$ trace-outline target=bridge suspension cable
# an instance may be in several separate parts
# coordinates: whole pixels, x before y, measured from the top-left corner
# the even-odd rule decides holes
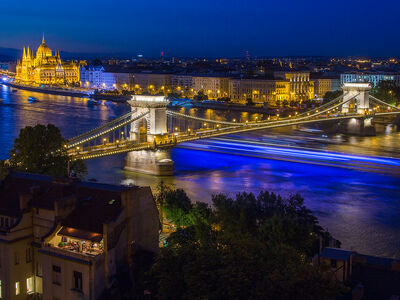
[[[76,141],[84,138],[91,135],[98,131],[100,131],[107,127],[117,123],[120,121],[125,119],[129,117],[137,111],[136,109],[134,110],[129,112],[102,125],[87,132],[83,133],[68,140],[68,143],[72,143]]]
[[[142,113],[134,118],[130,118],[127,120],[106,130],[100,132],[92,136],[90,136],[84,139],[74,143],[68,145],[68,148],[72,148],[95,139],[99,137],[107,134],[113,131],[129,124],[142,118],[148,114],[149,114],[150,111],[149,110],[147,111]]]
[[[218,124],[229,125],[239,126],[245,123],[240,123],[224,121],[219,121],[203,118],[192,116],[187,115],[169,110],[167,110],[167,114],[171,116],[181,117],[182,118],[190,119],[203,122]]]
[[[393,109],[400,110],[400,108],[397,107],[387,103],[371,95],[369,95],[369,98],[373,101],[379,103],[388,107],[395,108]]]
[[[309,114],[309,112],[306,112],[307,116],[301,117],[300,115],[294,118],[285,118],[281,120],[273,121],[267,121],[255,123],[251,123],[250,125],[262,126],[266,124],[273,124],[286,123],[292,121],[294,122],[297,121],[309,119],[319,115],[324,114],[324,113],[334,109],[352,100],[358,96],[360,94],[357,94],[343,102],[339,102],[339,103],[333,106],[320,111],[316,110],[317,112],[313,114]]]
[[[289,120],[292,118],[286,118],[280,121],[275,121],[253,122],[237,122],[221,121],[211,120],[209,119],[192,116],[190,116],[170,110],[167,110],[167,114],[171,116],[174,116],[189,119],[195,120],[203,122],[218,124],[229,125],[236,126],[257,124],[257,125],[274,122],[281,122],[285,120]],[[298,121],[299,117],[306,116],[306,118],[308,118],[313,115],[313,113],[326,107],[328,107],[343,98],[346,95],[340,95],[340,96],[334,99],[327,103],[298,115],[296,118]],[[353,99],[354,97],[344,102],[340,102],[340,104],[335,106],[336,107]]]
[[[331,105],[342,99],[348,93],[344,94],[343,94],[328,102],[320,106],[313,108],[315,109],[310,110],[298,115],[299,117],[307,114],[311,114],[316,111],[319,110],[323,109],[330,106]]]

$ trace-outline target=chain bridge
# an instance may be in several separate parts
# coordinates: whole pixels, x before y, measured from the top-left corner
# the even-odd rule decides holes
[[[394,116],[400,113],[400,108],[388,104],[368,94],[371,88],[368,83],[347,83],[342,87],[343,95],[323,105],[300,114],[296,113],[283,118],[278,115],[270,116],[265,120],[239,122],[235,120],[229,121],[209,119],[183,114],[166,108],[169,102],[164,96],[154,96],[134,95],[130,101],[131,111],[105,124],[70,139],[66,145],[71,160],[83,159],[84,160],[123,153],[127,153],[125,160],[125,169],[151,174],[162,175],[171,175],[173,171],[173,163],[169,153],[169,149],[180,143],[201,139],[211,138],[223,135],[266,129],[331,121],[346,121],[346,132],[353,134],[372,135],[376,133],[372,120],[378,116]]]

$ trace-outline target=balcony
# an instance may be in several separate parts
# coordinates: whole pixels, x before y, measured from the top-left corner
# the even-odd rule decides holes
[[[60,243],[56,245],[49,243],[43,246],[40,252],[52,255],[65,257],[66,256],[83,261],[89,263],[100,261],[104,259],[104,254],[102,249],[98,249],[81,247],[77,247],[76,244],[68,243]]]

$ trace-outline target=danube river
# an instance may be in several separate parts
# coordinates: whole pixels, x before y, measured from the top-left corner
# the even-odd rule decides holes
[[[305,203],[319,219],[322,226],[328,229],[334,237],[340,240],[343,248],[356,250],[362,253],[400,258],[400,134],[389,127],[380,129],[380,134],[376,137],[366,137],[326,136],[320,133],[312,134],[303,131],[288,129],[259,132],[185,144],[172,150],[172,157],[175,163],[175,176],[162,178],[123,171],[124,155],[113,156],[88,161],[88,179],[94,178],[101,182],[118,183],[131,183],[155,187],[159,181],[163,180],[185,190],[193,201],[204,201],[210,203],[212,194],[221,192],[232,196],[241,191],[251,191],[256,193],[263,189],[286,195],[298,192],[305,198]],[[23,91],[12,92],[12,88],[1,85],[0,90],[0,159],[6,159],[19,130],[28,125],[52,123],[59,127],[66,138],[82,133],[128,111],[130,106],[124,104],[116,104],[104,101],[97,105],[91,105],[86,99],[40,94]],[[253,114],[222,114],[221,112],[190,110],[189,113],[217,118],[256,119],[264,116]],[[34,96],[40,100],[36,103],[27,103],[27,96]]]

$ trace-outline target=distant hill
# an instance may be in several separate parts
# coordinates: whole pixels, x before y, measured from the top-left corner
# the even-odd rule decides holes
[[[17,49],[9,48],[4,48],[0,47],[0,61],[12,61],[16,60],[22,56],[22,51]]]

